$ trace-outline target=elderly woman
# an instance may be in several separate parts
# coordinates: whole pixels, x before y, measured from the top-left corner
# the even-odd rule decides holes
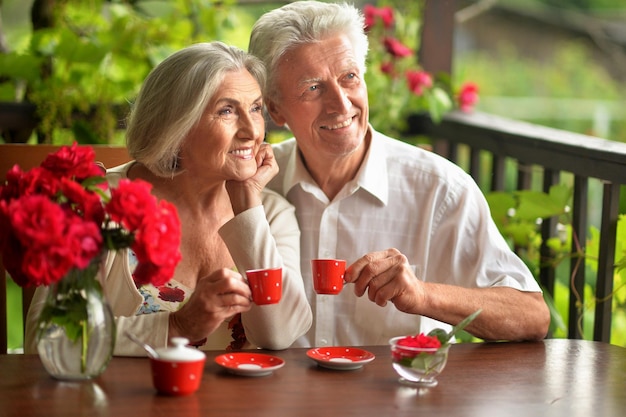
[[[203,349],[254,347],[285,349],[309,329],[312,319],[300,272],[299,247],[300,234],[292,206],[276,193],[263,188],[277,174],[278,168],[270,146],[264,142],[265,127],[261,89],[265,81],[264,66],[259,60],[236,48],[217,42],[196,44],[174,53],[155,68],[147,77],[133,107],[127,130],[127,146],[133,161],[107,171],[108,182],[114,187],[122,178],[141,179],[153,184],[152,194],[176,205],[181,223],[182,236],[180,251],[183,256],[167,286],[157,288],[149,284],[137,287],[133,281],[134,253],[126,250],[109,254],[103,286],[116,318],[117,330],[116,355],[143,355],[144,351],[124,336],[127,330],[155,347],[165,346],[171,337],[182,336]],[[247,269],[283,267],[283,294],[279,304],[260,306],[252,304],[250,289],[242,273]],[[26,352],[36,352],[36,322],[45,297],[45,289],[38,289],[29,314],[25,347]]]

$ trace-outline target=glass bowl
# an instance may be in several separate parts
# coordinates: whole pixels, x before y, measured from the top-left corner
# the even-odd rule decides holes
[[[448,344],[439,348],[424,348],[404,346],[400,346],[396,343],[405,337],[401,336],[390,339],[389,343],[391,348],[392,364],[393,367],[400,377],[400,382],[421,387],[432,387],[436,386],[438,382],[436,378],[442,371],[447,363],[448,353],[450,345]]]

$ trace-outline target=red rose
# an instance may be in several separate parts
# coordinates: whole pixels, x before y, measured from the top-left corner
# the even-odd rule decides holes
[[[24,174],[20,167],[16,164],[7,172],[4,185],[0,185],[0,200],[9,201],[10,199],[17,198],[20,194],[19,189],[20,180]]]
[[[73,266],[82,269],[88,266],[91,261],[102,249],[102,237],[100,233],[100,228],[94,223],[90,221],[85,221],[78,216],[74,216],[68,219],[68,223],[66,227],[66,233],[67,243],[64,245],[70,249],[73,257]]]
[[[70,249],[62,245],[50,245],[44,248],[38,248],[39,250],[35,248],[31,248],[25,251],[21,267],[24,275],[28,276],[28,284],[37,286],[55,283],[62,279],[73,266],[73,257]]]
[[[97,176],[102,176],[102,171],[95,163],[95,152],[92,147],[82,146],[79,147],[75,142],[72,146],[63,146],[56,152],[47,156],[40,166],[50,171],[59,177],[74,178],[79,182],[87,178]]]
[[[145,217],[157,210],[156,199],[150,192],[152,187],[150,183],[140,180],[131,181],[127,179],[123,179],[119,183],[118,187],[111,190],[111,200],[106,206],[106,212],[110,215],[112,220],[123,225],[132,232],[138,229],[141,225]]]
[[[118,188],[111,190],[111,197],[106,195],[107,184],[102,171],[94,162],[95,153],[91,147],[80,147],[75,144],[48,156],[40,166],[24,172],[16,165],[8,171],[4,185],[0,187],[0,250],[7,270],[19,286],[48,285],[60,280],[72,269],[84,269],[101,253],[105,242],[108,249],[120,249],[132,246],[140,261],[136,274],[139,282],[163,285],[171,278],[180,259],[180,223],[175,206],[165,202],[157,204],[157,199],[150,193],[151,185],[143,181],[121,180]]]
[[[11,178],[7,178],[7,187],[13,190],[13,195],[9,198],[17,198],[23,196],[38,194],[53,198],[59,190],[59,179],[56,177],[49,171],[40,167],[36,167],[22,174],[18,177],[18,173],[14,171],[15,176]]]
[[[65,220],[65,213],[61,207],[48,199],[47,197],[39,195],[29,195],[12,201],[7,208],[10,226],[13,230],[16,236],[24,246],[45,246],[63,236]]]
[[[99,195],[82,187],[80,184],[64,178],[61,181],[60,185],[61,191],[66,198],[68,203],[84,220],[93,222],[98,225],[103,223],[105,216],[104,208],[102,205],[101,199]]]
[[[146,215],[143,222],[137,231],[135,241],[132,246],[139,263],[133,275],[138,286],[150,282],[157,286],[163,285],[173,276],[175,268],[181,258],[180,249],[180,223],[175,205],[163,200],[159,204],[158,208]]]

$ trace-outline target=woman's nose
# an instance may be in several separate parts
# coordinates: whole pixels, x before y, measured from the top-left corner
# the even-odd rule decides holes
[[[264,131],[264,125],[263,121],[258,121],[251,115],[247,113],[244,113],[239,116],[239,125],[238,136],[245,139],[256,140],[261,136],[261,132]]]

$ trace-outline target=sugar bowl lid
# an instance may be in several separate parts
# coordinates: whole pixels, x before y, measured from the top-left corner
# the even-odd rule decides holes
[[[187,338],[181,337],[174,337],[169,340],[172,346],[156,349],[159,360],[183,362],[191,362],[205,359],[205,355],[202,351],[188,347],[189,341]]]

